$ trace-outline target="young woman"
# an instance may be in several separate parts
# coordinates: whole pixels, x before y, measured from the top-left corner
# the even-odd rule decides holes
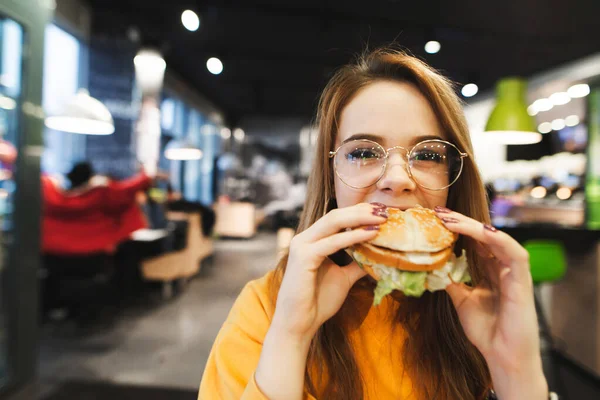
[[[378,50],[341,69],[331,80],[321,96],[318,113],[319,135],[315,165],[310,179],[303,216],[288,253],[275,270],[244,288],[216,339],[201,382],[199,399],[289,400],[294,399],[458,399],[462,400],[494,398],[492,388],[500,400],[549,398],[548,387],[542,371],[537,324],[527,253],[515,240],[490,226],[485,190],[473,158],[473,152],[460,102],[448,81],[418,59],[392,50]],[[418,205],[434,209],[449,229],[462,235],[455,250],[466,249],[473,286],[454,284],[444,290],[413,299],[397,294],[386,297],[380,306],[372,307],[374,282],[354,263],[340,268],[326,256],[376,236],[378,226],[386,220],[386,206],[404,209]],[[433,143],[447,156],[443,168],[422,168],[423,150]]]

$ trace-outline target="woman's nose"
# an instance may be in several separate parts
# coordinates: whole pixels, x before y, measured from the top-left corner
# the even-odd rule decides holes
[[[396,153],[389,156],[384,174],[377,185],[378,189],[396,192],[411,191],[415,189],[416,185],[410,175],[407,162],[404,154]]]

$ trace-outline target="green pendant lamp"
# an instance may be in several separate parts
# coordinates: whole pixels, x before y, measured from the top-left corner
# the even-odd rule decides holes
[[[542,138],[541,134],[537,132],[534,118],[527,113],[526,93],[527,89],[527,84],[525,80],[520,78],[511,77],[500,80],[496,86],[496,96],[497,103],[490,115],[485,128],[486,136],[496,142],[503,144],[531,144],[540,142]]]

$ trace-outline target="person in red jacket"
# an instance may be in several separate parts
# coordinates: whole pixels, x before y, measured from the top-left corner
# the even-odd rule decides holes
[[[129,238],[133,231],[146,227],[146,219],[136,202],[136,194],[149,188],[153,180],[142,172],[126,180],[116,181],[101,177],[94,177],[94,171],[89,163],[78,163],[67,176],[71,184],[70,190],[64,190],[49,176],[42,176],[43,211],[42,252],[46,254],[75,255],[82,255],[98,253],[112,253],[119,243]]]

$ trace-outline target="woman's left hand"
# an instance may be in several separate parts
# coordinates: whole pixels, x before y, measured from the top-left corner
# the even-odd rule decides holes
[[[436,208],[437,214],[451,231],[471,237],[481,244],[481,248],[489,249],[485,264],[476,268],[487,268],[491,284],[473,288],[463,284],[452,284],[446,289],[454,304],[466,336],[479,350],[487,361],[498,398],[505,400],[514,399],[548,399],[548,388],[542,370],[539,335],[528,252],[515,240],[503,232],[458,213],[441,208]]]

